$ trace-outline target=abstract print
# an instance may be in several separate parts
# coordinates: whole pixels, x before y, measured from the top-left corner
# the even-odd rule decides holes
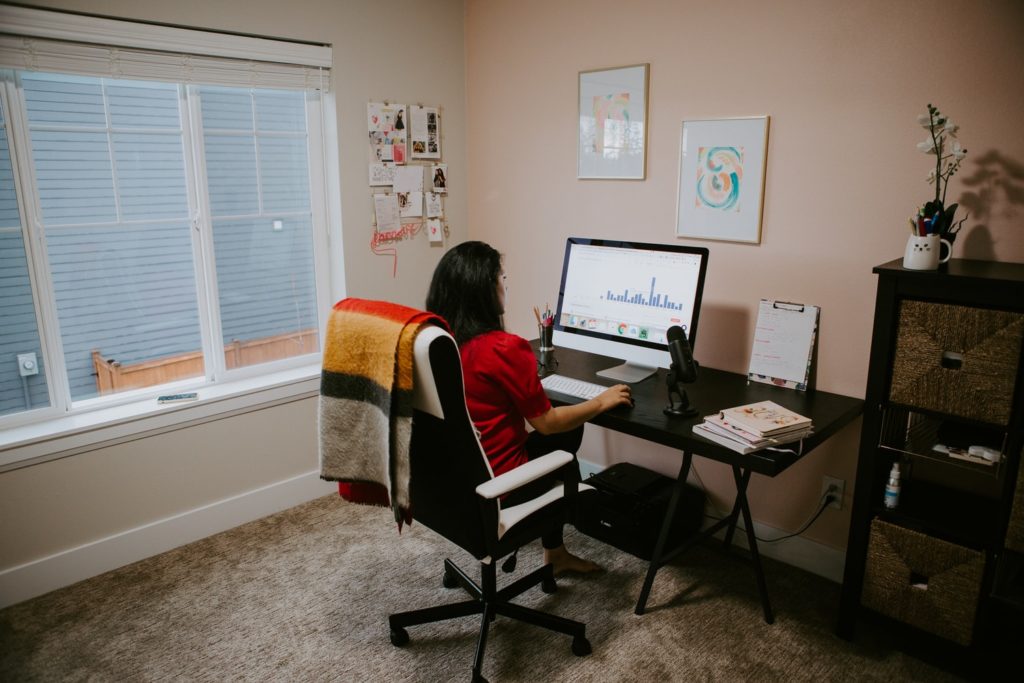
[[[729,146],[699,147],[697,170],[695,204],[696,208],[705,208],[722,211],[740,211],[739,200],[744,158],[743,147]]]
[[[596,129],[594,139],[594,152],[603,155],[607,149],[616,153],[627,144],[626,137],[630,124],[629,101],[629,92],[593,97],[593,113]]]

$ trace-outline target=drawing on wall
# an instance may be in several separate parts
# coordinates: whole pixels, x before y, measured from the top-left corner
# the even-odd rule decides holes
[[[374,206],[377,230],[383,232],[389,232],[399,228],[399,215],[400,207],[398,195],[392,194],[374,194]]]
[[[394,181],[394,175],[396,168],[393,164],[387,163],[369,163],[369,186],[385,186],[392,185]]]
[[[442,228],[441,221],[437,219],[431,219],[427,221],[427,227],[430,244],[439,244],[443,243],[444,235]]]
[[[684,121],[682,126],[677,204],[677,235],[682,237],[756,243],[760,242],[769,122],[769,116],[748,118]]]
[[[375,162],[392,162],[396,164],[406,164],[406,156],[407,132],[406,125],[406,105],[370,102],[367,106],[367,116],[369,140],[372,154]]]
[[[432,192],[427,192],[425,195],[426,204],[425,213],[426,217],[431,218],[440,218],[443,216],[442,197],[440,194]]]
[[[578,179],[645,179],[645,163],[648,75],[648,64],[584,72],[579,73]]]
[[[439,109],[414,105],[410,109],[411,119],[410,141],[411,147],[411,159],[441,159],[439,131]]]
[[[422,192],[424,189],[424,167],[421,165],[409,165],[394,169],[393,188],[395,192]]]

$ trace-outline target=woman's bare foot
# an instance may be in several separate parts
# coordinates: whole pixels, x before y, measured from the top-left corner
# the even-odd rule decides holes
[[[600,566],[593,562],[574,555],[568,551],[564,544],[554,549],[544,549],[544,560],[545,564],[553,564],[553,574],[557,576],[567,573],[576,573],[587,574],[597,572],[601,570]]]

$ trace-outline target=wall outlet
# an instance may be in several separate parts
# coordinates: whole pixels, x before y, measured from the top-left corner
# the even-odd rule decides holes
[[[829,491],[830,487],[834,487],[833,495],[836,497],[828,506],[836,509],[842,509],[843,505],[843,499],[845,491],[845,481],[841,479],[824,476],[822,486],[822,498]]]

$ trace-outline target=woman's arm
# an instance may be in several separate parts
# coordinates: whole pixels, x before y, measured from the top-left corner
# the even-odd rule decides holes
[[[619,406],[630,405],[632,400],[629,385],[620,384],[609,388],[594,398],[579,404],[553,407],[546,412],[528,421],[532,427],[542,434],[548,434],[559,433],[571,430],[602,413]]]

